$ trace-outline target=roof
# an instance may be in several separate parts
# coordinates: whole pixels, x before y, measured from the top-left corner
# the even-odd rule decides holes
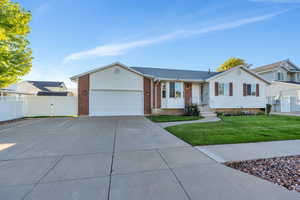
[[[64,85],[64,82],[60,82],[48,81],[28,81],[26,82],[30,83],[37,88],[43,91],[49,91],[50,93],[50,90],[46,88],[49,87],[60,87],[63,83]]]
[[[94,69],[90,71],[71,77],[71,80],[76,80],[76,79],[85,75],[97,72],[108,68],[116,65],[128,70],[139,75],[154,78],[161,79],[186,80],[197,81],[201,81],[211,77],[217,74],[222,73],[220,72],[196,71],[194,70],[184,70],[159,68],[141,67],[128,67],[122,63],[116,62],[115,63]]]
[[[259,79],[264,82],[270,85],[272,83],[263,78],[255,72],[249,69],[249,68],[242,65],[240,65],[235,67],[234,67],[226,71],[224,71],[220,74],[218,74],[207,79],[207,80],[211,80],[219,77],[226,74],[231,72],[237,69],[241,69],[245,71],[258,79]]]
[[[270,84],[271,83],[267,81],[261,77],[256,73],[242,66],[238,66],[229,70],[221,72],[200,71],[194,70],[185,70],[173,69],[161,68],[139,67],[128,67],[125,65],[118,62],[115,62],[115,63],[98,68],[95,69],[72,77],[71,76],[71,80],[75,80],[85,75],[103,70],[111,67],[117,65],[123,68],[143,76],[149,77],[162,80],[171,80],[192,81],[206,81],[214,78],[234,70],[238,68],[242,68],[243,69],[257,78],[260,79],[268,84]]]
[[[39,96],[68,96],[68,92],[57,92],[45,91],[41,91],[36,94]]]
[[[143,74],[129,67],[128,67],[125,65],[119,62],[114,62],[114,63],[100,67],[96,68],[86,72],[76,75],[71,77],[70,79],[73,81],[85,75],[97,72],[103,70],[104,70],[113,66],[117,66],[116,65],[121,67],[127,70],[137,74],[143,76]]]
[[[174,79],[183,80],[204,80],[220,73],[220,72],[197,71],[189,70],[166,69],[159,68],[139,67],[129,67],[145,75],[149,75],[158,78]]]
[[[300,71],[300,69],[288,59],[286,60],[279,61],[271,64],[270,64],[259,67],[253,69],[253,71],[257,72],[261,72],[271,70],[279,67],[283,67],[286,63],[287,64],[291,65],[296,68],[295,69],[296,71]],[[295,71],[293,70],[289,70],[286,68],[284,68],[288,71]]]

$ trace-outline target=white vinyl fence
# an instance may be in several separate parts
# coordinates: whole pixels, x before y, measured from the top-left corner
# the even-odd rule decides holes
[[[282,96],[278,97],[268,97],[267,102],[272,105],[272,111],[275,112],[292,112],[297,113],[295,112],[300,112],[300,98],[297,96]]]
[[[28,96],[20,98],[14,97],[0,97],[0,121],[10,120],[24,117],[47,116],[66,116],[77,115],[77,101],[76,97],[70,96]]]
[[[15,119],[24,117],[25,112],[24,111],[24,102],[22,99],[14,97],[1,97],[0,95],[0,121],[12,120]]]

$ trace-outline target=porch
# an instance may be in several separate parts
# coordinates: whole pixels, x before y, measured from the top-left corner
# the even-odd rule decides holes
[[[187,105],[194,104],[198,105],[200,112],[211,112],[209,105],[209,83],[205,82],[195,82],[173,81],[159,81],[153,82],[152,103],[152,114],[161,114],[174,115],[172,114],[178,115],[184,113],[184,109]]]

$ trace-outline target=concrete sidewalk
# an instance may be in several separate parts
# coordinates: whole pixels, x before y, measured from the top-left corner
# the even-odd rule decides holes
[[[181,125],[186,124],[198,123],[213,122],[219,121],[221,120],[217,117],[205,117],[204,119],[196,120],[188,121],[184,121],[170,122],[160,123],[156,123],[160,126],[164,128],[171,126]]]
[[[248,160],[264,158],[268,158],[285,156],[300,155],[300,140],[288,140],[284,141],[263,142],[253,143],[231,144],[218,145],[200,146],[196,148],[218,162],[236,161],[243,160]]]

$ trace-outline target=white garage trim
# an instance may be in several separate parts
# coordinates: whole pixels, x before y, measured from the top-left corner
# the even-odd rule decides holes
[[[90,90],[89,106],[89,112],[90,116],[140,116],[144,114],[144,102],[143,91],[129,90]]]

